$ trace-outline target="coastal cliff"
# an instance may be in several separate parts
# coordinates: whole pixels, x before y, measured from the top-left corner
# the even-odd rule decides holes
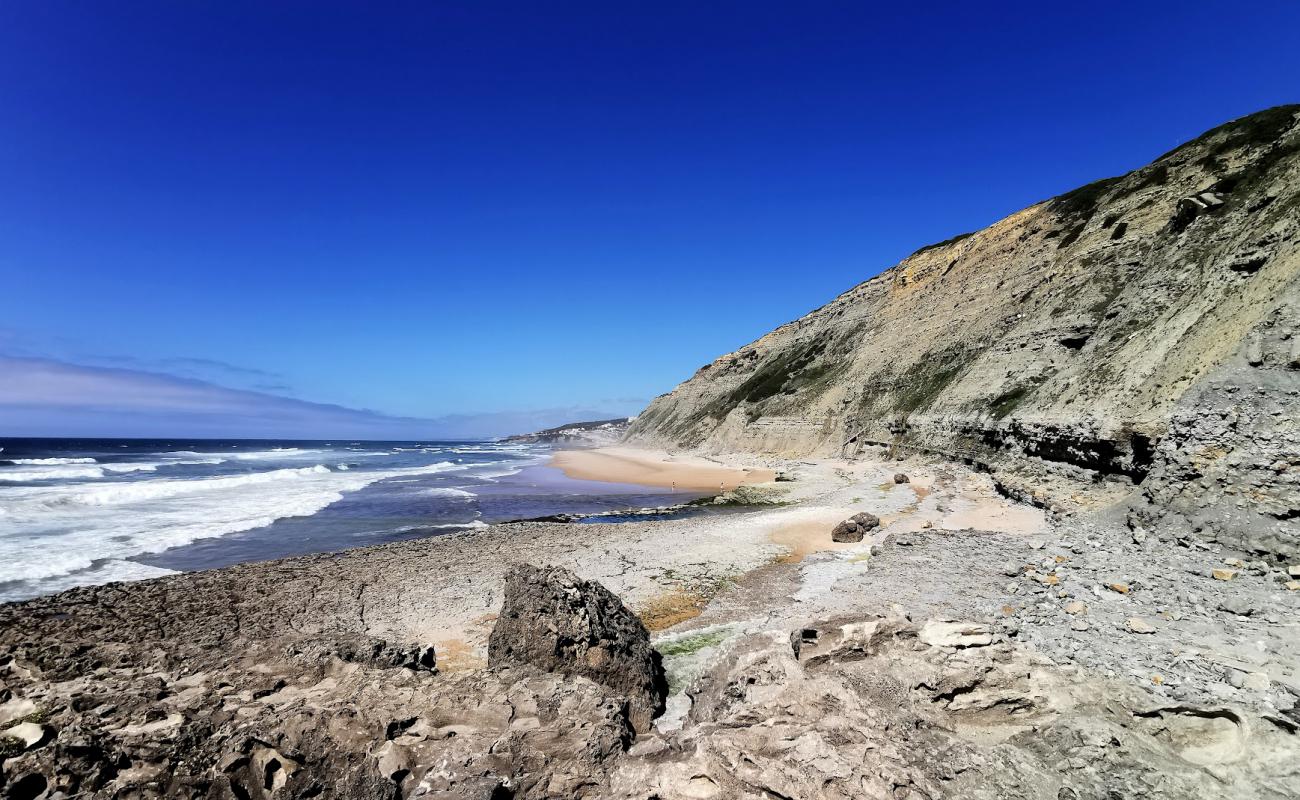
[[[932,455],[960,459],[992,472],[1007,493],[1060,511],[1133,497],[1132,526],[1154,525],[1157,517],[1193,536],[1260,553],[1290,557],[1300,551],[1300,289],[1300,105],[1273,108],[1220,126],[1126,176],[1101,180],[1008,216],[985,229],[924,248],[830,303],[703,367],[675,390],[654,400],[632,424],[627,441],[710,452],[743,451],[787,456]]]

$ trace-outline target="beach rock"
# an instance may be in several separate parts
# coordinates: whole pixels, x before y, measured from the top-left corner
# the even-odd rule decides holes
[[[638,732],[648,731],[654,718],[663,712],[668,685],[659,653],[651,647],[649,633],[640,619],[600,583],[580,579],[570,571],[556,567],[540,567],[522,564],[512,567],[505,575],[504,602],[488,643],[488,664],[493,668],[524,665],[547,671],[585,677],[627,697],[631,723]]]
[[[861,542],[865,533],[879,526],[880,522],[879,518],[867,512],[861,512],[836,525],[832,532],[832,540],[836,542],[847,543]]]
[[[910,482],[909,478],[906,474],[902,473],[896,473],[893,477],[893,482],[896,484],[905,484]]]

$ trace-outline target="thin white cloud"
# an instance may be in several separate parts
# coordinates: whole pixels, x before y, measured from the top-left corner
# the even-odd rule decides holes
[[[53,359],[0,355],[0,436],[199,437],[421,439],[444,438],[486,438],[610,415],[598,410],[570,408],[431,418],[398,417],[374,411],[294,399],[264,392],[228,388],[203,380],[144,370],[75,364]]]

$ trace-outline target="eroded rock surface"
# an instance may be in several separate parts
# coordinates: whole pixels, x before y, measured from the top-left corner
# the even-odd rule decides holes
[[[1296,726],[1283,718],[1262,717],[1233,707],[1154,702],[1144,693],[1088,676],[1073,665],[1059,666],[977,623],[928,621],[918,624],[901,617],[814,622],[795,632],[796,650],[784,630],[746,638],[689,689],[693,703],[686,726],[651,746],[641,742],[611,775],[609,797],[720,798],[1034,798],[1143,797],[1287,797],[1300,792],[1300,765],[1291,760],[1296,751]],[[811,653],[806,639],[819,640]]]

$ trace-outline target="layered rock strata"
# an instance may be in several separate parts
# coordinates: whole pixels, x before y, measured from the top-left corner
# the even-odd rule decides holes
[[[985,229],[930,246],[802,317],[703,367],[674,391],[658,398],[631,424],[628,440],[675,448],[773,453],[786,456],[930,453],[991,469],[1009,493],[1063,510],[1129,495],[1157,516],[1173,511],[1199,538],[1284,557],[1300,553],[1300,169],[1300,106],[1283,106],[1225,124],[1125,176],[1102,180],[1008,216]]]

